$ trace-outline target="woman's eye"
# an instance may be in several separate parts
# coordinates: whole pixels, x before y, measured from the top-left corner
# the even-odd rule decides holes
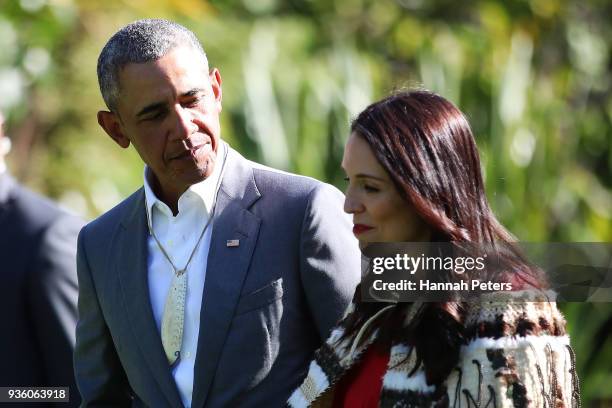
[[[371,186],[367,185],[364,185],[364,190],[369,193],[375,193],[381,191],[376,187]]]

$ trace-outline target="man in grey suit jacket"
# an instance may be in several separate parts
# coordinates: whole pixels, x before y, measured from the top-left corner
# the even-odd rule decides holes
[[[222,407],[281,407],[304,377],[310,360],[348,304],[360,274],[358,246],[350,233],[349,221],[342,213],[342,195],[337,189],[312,179],[281,172],[248,161],[220,140],[221,77],[217,68],[209,71],[206,56],[194,34],[181,26],[164,20],[142,20],[124,27],[109,40],[97,61],[101,92],[110,111],[99,111],[98,122],[117,144],[125,149],[132,143],[146,165],[143,188],[81,230],[78,243],[79,309],[75,363],[78,384],[85,406]],[[186,293],[180,296],[181,278],[186,279]],[[178,316],[184,321],[177,326],[170,323]],[[175,352],[171,345],[178,338],[179,347]]]
[[[9,174],[4,163],[4,155],[8,152],[10,144],[3,134],[2,125],[3,119],[0,113],[0,318],[2,322],[2,334],[0,338],[0,386],[39,387],[61,386],[70,388],[70,403],[64,406],[77,407],[80,401],[76,387],[72,366],[72,355],[77,314],[76,305],[77,299],[76,242],[78,232],[83,224],[81,220],[59,209],[57,205],[20,185]],[[54,405],[50,403],[28,403],[33,407],[46,407]],[[14,403],[1,406],[21,406],[24,404]]]

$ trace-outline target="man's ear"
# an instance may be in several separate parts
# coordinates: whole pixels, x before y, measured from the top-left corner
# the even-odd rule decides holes
[[[210,72],[209,77],[212,88],[216,103],[218,107],[218,111],[221,112],[222,108],[222,79],[219,71],[217,68],[213,68]]]
[[[129,147],[130,143],[129,139],[122,130],[120,122],[118,117],[115,113],[108,111],[99,111],[97,115],[98,123],[104,130],[120,147],[125,148]]]

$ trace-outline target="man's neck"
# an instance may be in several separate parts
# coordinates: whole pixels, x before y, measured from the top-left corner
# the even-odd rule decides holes
[[[178,203],[179,199],[184,192],[190,187],[188,185],[182,188],[171,190],[168,189],[164,190],[156,177],[151,170],[149,176],[149,180],[151,188],[157,197],[169,207],[175,217],[178,213]]]

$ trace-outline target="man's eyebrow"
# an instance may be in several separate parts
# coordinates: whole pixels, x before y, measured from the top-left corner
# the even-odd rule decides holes
[[[189,97],[194,96],[200,93],[205,93],[205,89],[203,88],[194,88],[182,94],[181,96],[184,96]]]
[[[149,113],[162,109],[166,105],[165,102],[156,102],[146,106],[142,109],[136,114],[136,117],[141,117]]]

